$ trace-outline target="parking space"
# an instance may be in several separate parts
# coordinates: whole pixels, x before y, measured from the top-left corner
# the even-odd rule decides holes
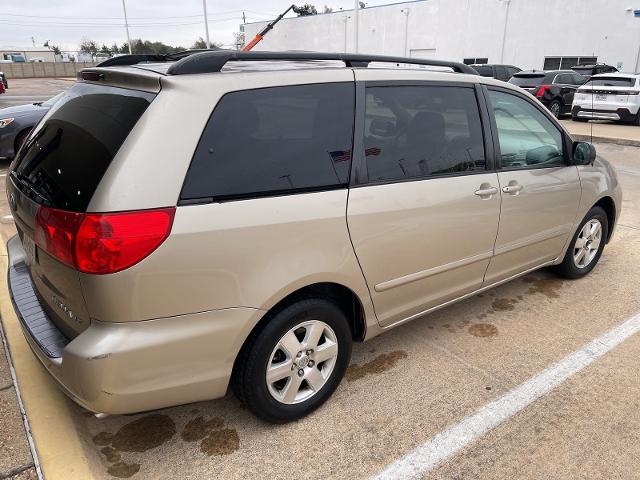
[[[4,108],[14,106],[37,102],[42,102],[65,90],[71,86],[76,78],[29,78],[27,79],[10,79],[9,87],[4,94],[0,95],[0,108]]]
[[[640,300],[635,287],[640,280],[640,148],[599,142],[596,149],[617,168],[625,195],[618,231],[592,274],[579,281],[561,280],[548,270],[539,271],[400,327],[365,344],[356,344],[347,377],[327,404],[304,420],[276,427],[257,420],[233,397],[136,415],[96,418],[64,397],[33,358],[7,305],[3,305],[3,319],[44,473],[51,478],[188,478],[364,478],[377,474],[418,447],[613,328],[640,311]],[[588,470],[590,478],[632,478],[640,448],[634,439],[640,424],[638,401],[640,390],[636,359],[640,353],[640,336],[635,335],[487,433],[432,468],[419,472],[426,478],[583,478]],[[45,89],[33,96],[33,86],[15,81],[0,102],[54,95],[71,84],[68,80],[47,80]],[[17,405],[6,400],[0,412],[1,431],[21,433]],[[3,242],[15,232],[4,195],[0,197],[0,232]],[[0,395],[13,395],[10,376],[0,357]],[[11,460],[31,462],[25,442],[21,443]],[[623,133],[638,140],[640,127]],[[0,472],[9,469],[0,461]],[[611,125],[622,130],[635,127]]]

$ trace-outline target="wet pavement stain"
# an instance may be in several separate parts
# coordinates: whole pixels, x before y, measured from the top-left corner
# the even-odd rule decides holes
[[[120,428],[113,437],[111,444],[116,450],[127,452],[144,452],[153,448],[160,446],[175,435],[176,431],[175,423],[168,415],[155,414],[151,414],[133,421]]]
[[[137,473],[140,469],[140,465],[136,463],[129,464],[125,462],[119,462],[110,466],[107,471],[111,475],[115,477],[122,478],[129,478]]]
[[[204,453],[210,456],[218,456],[231,454],[239,449],[239,437],[235,429],[222,429],[213,431],[205,438],[201,442],[200,450]]]
[[[472,335],[478,337],[489,337],[498,335],[498,329],[495,325],[489,324],[474,324],[469,327],[468,332]]]
[[[515,306],[518,302],[518,299],[498,298],[492,302],[492,307],[494,311],[510,311],[514,310]]]
[[[561,289],[564,282],[557,278],[548,278],[526,277],[522,280],[530,286],[526,293],[531,295],[536,293],[544,295],[550,299],[559,298],[559,290]]]
[[[113,463],[117,462],[121,460],[121,456],[119,452],[117,450],[110,446],[104,446],[100,451],[105,457],[108,463]]]
[[[113,434],[109,432],[101,432],[96,435],[92,439],[95,444],[101,446],[105,446],[110,444],[113,438]]]
[[[207,421],[205,421],[203,416],[199,416],[189,421],[181,433],[181,437],[184,441],[191,442],[202,440],[213,430],[222,428],[224,422],[221,418],[215,417]]]
[[[354,381],[365,377],[371,374],[380,374],[394,367],[397,362],[401,359],[409,357],[406,351],[399,350],[383,354],[381,354],[372,360],[362,365],[354,364],[349,367],[345,375],[346,381]]]

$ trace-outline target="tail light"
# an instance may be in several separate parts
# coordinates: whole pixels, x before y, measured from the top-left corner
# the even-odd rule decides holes
[[[539,89],[535,92],[535,96],[539,98],[544,96],[544,94],[552,87],[549,85],[543,85],[538,88]]]
[[[176,208],[167,208],[151,210],[98,214],[69,212],[40,206],[36,216],[36,225],[34,238],[37,245],[62,262],[82,272],[96,274],[105,274],[114,273],[130,267],[144,259],[162,244],[171,231]]]

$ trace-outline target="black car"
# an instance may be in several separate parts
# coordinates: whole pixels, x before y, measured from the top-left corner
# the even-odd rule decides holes
[[[589,64],[587,65],[578,65],[570,68],[574,71],[585,77],[588,81],[593,75],[597,74],[619,72],[617,68],[606,64]]]
[[[564,114],[570,113],[575,92],[579,86],[583,85],[588,79],[572,70],[552,70],[550,71],[532,70],[516,73],[509,81],[509,83],[516,85],[531,93],[542,103],[547,107],[556,118],[560,118]]]
[[[511,65],[491,64],[472,64],[471,67],[477,71],[480,76],[493,78],[507,82],[514,74],[519,72],[522,70],[519,68]]]
[[[31,130],[58,100],[62,97],[63,92],[46,101],[0,109],[0,160],[11,160],[15,155]]]

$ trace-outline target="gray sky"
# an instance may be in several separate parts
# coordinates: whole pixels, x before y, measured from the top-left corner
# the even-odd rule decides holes
[[[0,9],[0,47],[31,47],[33,36],[36,46],[41,46],[47,40],[65,50],[75,50],[83,37],[110,45],[116,42],[121,45],[126,39],[121,0],[28,0],[16,1],[4,0]],[[201,0],[126,0],[131,37],[189,47],[200,36],[205,37]],[[234,32],[238,30],[244,8],[248,22],[272,19],[289,5],[290,0],[207,0],[211,41],[231,47]],[[321,12],[325,4],[335,10],[353,8],[353,0],[330,0],[314,1],[304,0],[296,4],[311,3]],[[370,0],[365,3],[370,6],[394,3],[398,0]]]

